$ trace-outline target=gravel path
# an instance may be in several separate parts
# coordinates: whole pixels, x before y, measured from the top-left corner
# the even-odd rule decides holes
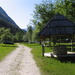
[[[40,72],[38,68],[35,63],[35,62],[31,53],[30,54],[31,49],[23,45],[19,44],[18,43],[18,48],[15,49],[17,50],[15,50],[10,54],[1,62],[0,63],[0,75],[40,75]]]

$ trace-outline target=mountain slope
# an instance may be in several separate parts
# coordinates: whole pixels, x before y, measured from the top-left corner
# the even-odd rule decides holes
[[[9,28],[11,32],[11,33],[16,34],[18,32],[26,33],[25,32],[27,31],[25,31],[18,27],[20,26],[16,25],[16,24],[7,14],[0,6],[0,29],[1,27],[8,28]]]
[[[16,27],[18,27],[14,21],[10,18],[4,10],[0,7],[0,19],[3,19],[9,23]]]

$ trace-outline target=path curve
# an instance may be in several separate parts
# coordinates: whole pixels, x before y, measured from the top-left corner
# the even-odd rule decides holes
[[[30,54],[31,49],[21,44],[18,44],[18,48],[15,49],[17,50],[15,50],[10,54],[1,62],[0,63],[0,75],[40,75],[40,72],[37,66],[36,65],[36,64],[31,53]]]

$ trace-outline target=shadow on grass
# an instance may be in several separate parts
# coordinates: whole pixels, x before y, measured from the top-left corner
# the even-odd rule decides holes
[[[61,57],[55,58],[58,60],[62,63],[69,63],[67,62],[75,63],[75,56],[69,57],[71,56],[67,57]]]
[[[50,58],[61,62],[62,63],[70,63],[68,62],[73,63],[75,63],[75,56],[71,57],[47,57],[45,58]]]

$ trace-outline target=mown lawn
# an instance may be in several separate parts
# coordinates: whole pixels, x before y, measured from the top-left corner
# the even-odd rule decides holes
[[[75,63],[67,62],[68,63],[62,62],[61,62],[58,60],[53,58],[43,57],[42,57],[41,53],[42,55],[42,50],[40,49],[42,49],[41,45],[35,44],[23,44],[25,45],[31,48],[32,48],[31,54],[32,53],[36,62],[40,69],[41,73],[41,75],[75,75]],[[46,50],[51,51],[53,50],[49,48],[45,48],[47,49]]]
[[[6,56],[16,48],[18,46],[16,44],[12,45],[10,45],[0,44],[0,61],[2,61],[5,57]]]

